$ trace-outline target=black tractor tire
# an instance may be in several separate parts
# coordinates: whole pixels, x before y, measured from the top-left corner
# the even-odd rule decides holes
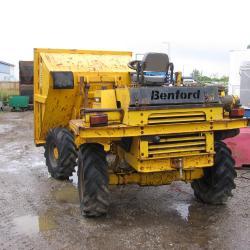
[[[219,141],[215,143],[215,152],[216,152],[214,160],[214,167],[204,168],[204,176],[200,179],[193,181],[191,185],[194,191],[194,194],[197,199],[198,200],[204,203],[217,205],[225,203],[228,199],[228,197],[232,196],[232,190],[236,188],[234,181],[237,175],[237,174],[234,168],[235,162],[232,156],[231,151],[224,142]]]
[[[80,147],[78,158],[78,189],[79,193],[80,205],[81,214],[86,217],[98,217],[107,214],[108,209],[110,201],[109,200],[109,191],[108,186],[109,182],[108,173],[108,164],[106,158],[106,154],[102,145],[93,143],[94,144],[86,144]]]
[[[45,151],[44,155],[46,160],[46,164],[49,172],[53,178],[62,180],[67,179],[73,174],[76,164],[77,155],[77,151],[76,147],[74,143],[74,138],[70,131],[65,128],[54,128],[49,131],[46,138]],[[55,149],[57,153],[55,155]]]
[[[228,154],[232,155],[232,153],[231,149],[227,147],[226,143],[225,143],[222,141],[216,141],[216,145],[217,144],[224,148],[228,153]]]

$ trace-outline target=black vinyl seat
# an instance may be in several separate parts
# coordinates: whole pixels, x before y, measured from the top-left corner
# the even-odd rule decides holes
[[[167,83],[168,83],[168,72],[170,68],[173,65],[169,62],[169,58],[167,54],[161,53],[146,53],[141,61],[135,60],[136,61],[131,61],[128,65],[130,68],[136,70],[136,72],[131,73],[131,78],[132,82],[141,83],[139,84],[148,85],[161,85]]]

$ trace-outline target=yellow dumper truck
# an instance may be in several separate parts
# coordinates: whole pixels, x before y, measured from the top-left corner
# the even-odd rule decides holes
[[[57,179],[69,179],[78,164],[78,184],[81,213],[86,216],[93,217],[99,216],[107,213],[109,205],[109,185],[115,185],[138,184],[142,186],[149,185],[164,185],[179,180],[191,183],[196,198],[204,203],[217,204],[223,203],[232,195],[231,191],[235,188],[234,179],[236,175],[234,164],[230,149],[222,142],[223,139],[237,135],[240,128],[247,126],[247,121],[244,117],[244,112],[236,98],[232,96],[225,96],[224,92],[213,86],[182,86],[180,74],[174,72],[173,63],[169,62],[168,55],[161,53],[146,53],[141,61],[133,61],[131,52],[75,50],[47,49],[34,49],[34,126],[35,142],[37,146],[44,145],[45,151],[46,165],[51,176]]]

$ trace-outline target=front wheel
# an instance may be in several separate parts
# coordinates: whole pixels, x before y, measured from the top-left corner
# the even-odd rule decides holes
[[[228,199],[228,197],[232,196],[232,189],[235,189],[235,185],[234,180],[236,178],[237,174],[234,168],[235,162],[231,155],[231,151],[224,142],[219,141],[215,143],[215,152],[216,150],[214,166],[204,169],[204,176],[200,179],[193,181],[191,185],[194,191],[195,197],[200,201],[210,204],[221,204],[225,203]]]
[[[109,205],[109,193],[108,186],[109,182],[108,173],[108,164],[106,158],[106,154],[102,145],[93,143],[91,144],[86,144],[81,146],[79,151],[78,160],[78,187],[80,203],[81,215],[88,217],[98,217],[107,213]]]

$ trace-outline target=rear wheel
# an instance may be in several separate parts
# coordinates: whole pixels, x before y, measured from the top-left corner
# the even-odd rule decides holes
[[[102,145],[98,144],[87,144],[80,147],[78,158],[78,187],[80,203],[81,214],[87,217],[97,217],[106,214],[108,210],[109,204],[109,194],[108,185],[109,181],[108,176],[108,164],[106,158],[106,154],[104,150]]]
[[[214,204],[221,204],[225,203],[228,199],[228,197],[232,196],[232,189],[236,188],[234,180],[237,174],[234,168],[235,162],[231,155],[231,151],[224,142],[219,141],[215,143],[215,152],[216,150],[214,166],[204,169],[204,176],[200,179],[193,181],[191,185],[194,191],[194,194],[197,199],[205,203]]]
[[[72,134],[68,130],[64,128],[54,128],[49,131],[47,137],[46,136],[45,152],[44,154],[46,159],[46,163],[49,172],[53,178],[58,179],[68,179],[72,174],[76,165],[77,151],[74,143],[74,139]]]

